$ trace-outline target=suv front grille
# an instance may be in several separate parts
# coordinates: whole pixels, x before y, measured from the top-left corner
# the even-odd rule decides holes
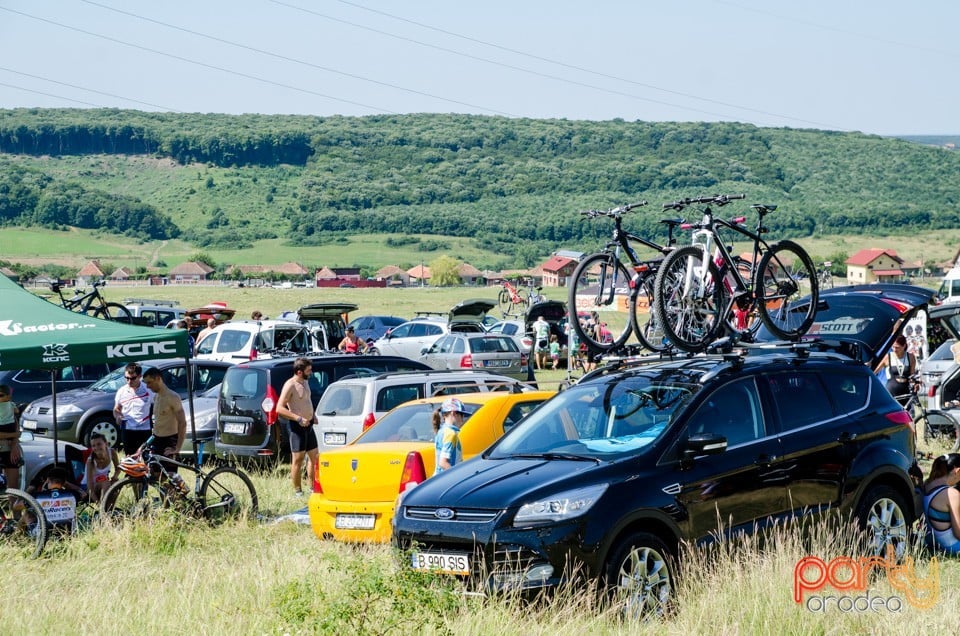
[[[437,520],[454,522],[475,523],[480,524],[492,522],[500,512],[499,510],[473,509],[456,509],[432,507],[407,507],[405,511],[406,516],[412,519],[437,521]],[[452,517],[439,516],[436,514],[438,510],[448,510],[452,512]]]

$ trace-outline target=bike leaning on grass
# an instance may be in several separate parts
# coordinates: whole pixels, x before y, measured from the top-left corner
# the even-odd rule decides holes
[[[42,553],[47,539],[47,523],[42,507],[31,495],[18,489],[7,487],[5,477],[0,470],[0,545],[4,550],[11,549],[15,555],[30,558],[36,558]]]
[[[258,509],[257,493],[249,477],[241,470],[231,465],[222,465],[208,473],[202,469],[203,443],[199,441],[196,464],[187,464],[151,451],[149,446],[154,439],[150,439],[138,452],[123,459],[119,468],[128,476],[113,485],[105,494],[101,503],[101,513],[104,518],[146,517],[160,509],[172,509],[190,513],[214,521],[243,516],[254,517]]]
[[[580,341],[593,354],[603,354],[622,347],[633,332],[643,347],[654,352],[664,352],[670,346],[651,311],[645,323],[641,318],[638,304],[642,295],[652,305],[655,277],[664,256],[670,252],[674,242],[672,230],[682,222],[678,219],[665,219],[660,222],[668,226],[668,239],[665,246],[623,230],[622,225],[623,215],[647,204],[646,200],[606,210],[585,210],[580,212],[585,218],[610,217],[615,222],[611,239],[602,249],[583,258],[573,273],[569,287],[568,310],[571,325]],[[629,317],[625,323],[602,332],[597,326],[592,330],[581,324],[577,317],[578,301],[588,298],[590,308],[616,310],[617,295],[627,295]],[[631,243],[639,244],[658,252],[657,258],[642,261]]]
[[[672,251],[664,260],[655,283],[654,312],[666,335],[679,349],[693,353],[703,351],[723,332],[735,339],[749,341],[762,323],[775,337],[787,340],[798,340],[812,326],[819,298],[817,273],[811,258],[801,246],[789,239],[767,244],[763,237],[768,231],[763,218],[778,208],[774,205],[751,205],[759,217],[753,231],[744,226],[745,216],[727,220],[714,217],[713,209],[746,197],[740,194],[689,198],[663,204],[664,209],[680,211],[691,205],[702,206],[700,223],[686,223],[680,227],[693,230],[693,244]],[[727,228],[752,240],[752,251],[749,258],[734,256],[719,228]],[[810,302],[800,305],[795,304],[803,293],[801,287],[802,280],[809,285]]]

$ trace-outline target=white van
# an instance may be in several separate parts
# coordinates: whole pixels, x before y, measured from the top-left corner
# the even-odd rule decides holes
[[[960,302],[960,268],[954,267],[945,274],[937,294],[937,298],[942,303]]]

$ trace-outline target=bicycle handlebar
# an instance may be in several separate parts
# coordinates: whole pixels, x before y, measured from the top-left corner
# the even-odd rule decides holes
[[[662,209],[669,209],[680,210],[692,204],[714,204],[720,206],[725,205],[734,200],[741,200],[746,198],[746,194],[733,194],[731,195],[717,195],[697,197],[680,199],[672,202],[662,204]]]
[[[592,218],[599,216],[618,216],[628,212],[636,208],[645,206],[649,203],[645,200],[642,200],[636,203],[619,206],[609,210],[596,210],[598,209],[581,210],[579,214]]]

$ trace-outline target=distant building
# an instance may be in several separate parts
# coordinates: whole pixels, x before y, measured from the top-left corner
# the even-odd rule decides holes
[[[564,287],[568,285],[568,280],[572,275],[578,263],[576,259],[556,254],[540,266],[543,272],[542,281],[543,287]]]
[[[199,262],[186,262],[178,265],[169,271],[168,277],[171,282],[176,283],[193,283],[208,280],[210,276],[215,270],[205,263]]]
[[[422,283],[428,283],[431,276],[429,267],[422,265],[418,265],[406,271],[410,278],[410,283],[413,285],[418,285]]]
[[[113,281],[124,282],[131,280],[134,276],[134,271],[127,267],[118,267],[111,275],[110,273],[109,279]]]
[[[462,283],[466,285],[476,285],[478,281],[482,279],[483,275],[479,269],[468,263],[462,263],[458,268],[458,274],[460,277]]]
[[[91,260],[82,267],[76,274],[76,285],[80,286],[85,285],[89,285],[97,281],[102,279],[106,276],[98,260]]]
[[[905,274],[901,267],[904,261],[897,255],[895,250],[882,248],[868,248],[858,252],[844,261],[847,268],[847,284],[866,284],[888,282],[898,282],[904,280]]]
[[[395,265],[389,265],[382,268],[375,273],[375,279],[385,281],[388,286],[405,286],[410,284],[410,275],[399,267]]]

